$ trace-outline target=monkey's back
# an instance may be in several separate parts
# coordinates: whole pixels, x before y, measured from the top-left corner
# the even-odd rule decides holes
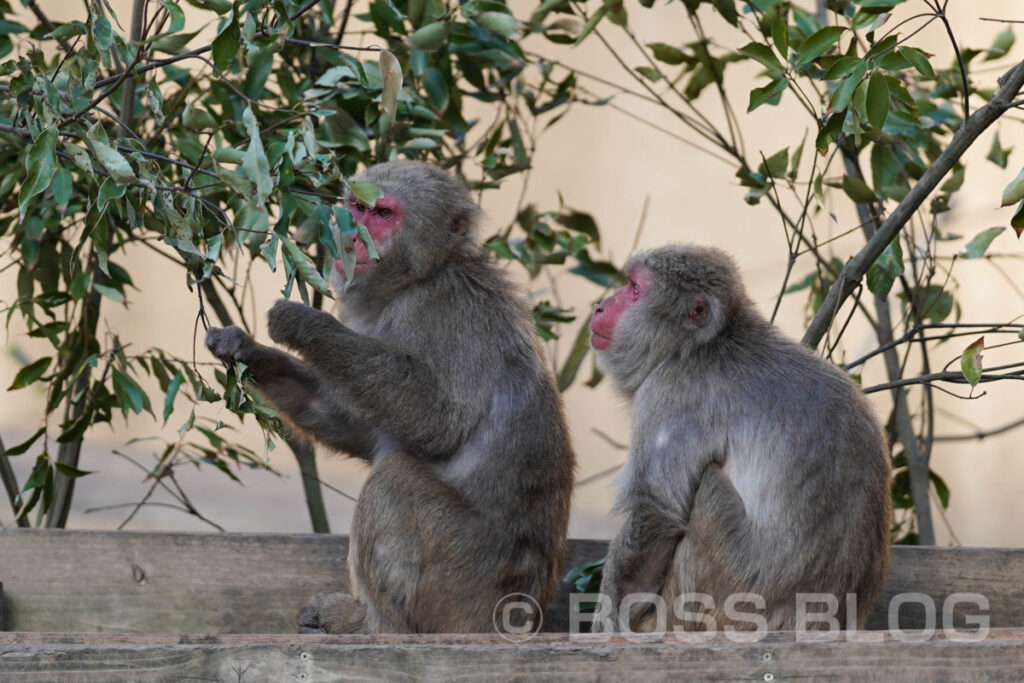
[[[748,591],[763,595],[768,602],[769,628],[794,628],[796,593],[829,593],[839,597],[841,624],[845,614],[845,595],[857,594],[861,625],[882,591],[888,567],[890,520],[890,459],[881,427],[864,395],[847,375],[796,342],[786,339],[762,318],[735,321],[741,326],[726,337],[732,341],[686,363],[686,381],[704,400],[683,407],[717,437],[714,446],[721,449],[722,470],[741,499],[752,531],[749,566],[712,566],[706,559],[715,556],[722,530],[715,510],[693,509],[694,525],[677,550],[677,570],[691,573],[676,589],[684,592],[709,590],[713,594]]]
[[[517,591],[535,596],[542,607],[553,594],[565,554],[574,460],[559,396],[550,371],[543,360],[519,292],[489,258],[474,250],[462,256],[455,254],[450,265],[389,300],[388,305],[360,324],[361,331],[419,357],[431,359],[438,374],[449,379],[446,385],[471,412],[480,407],[478,420],[463,425],[463,432],[453,440],[461,446],[443,457],[425,458],[434,474],[461,497],[479,518],[481,546],[473,562],[491,562],[497,597]],[[451,306],[458,305],[457,315],[452,315]]]

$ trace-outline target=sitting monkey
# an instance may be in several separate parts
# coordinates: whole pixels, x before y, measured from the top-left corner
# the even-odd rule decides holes
[[[890,465],[885,439],[871,408],[852,379],[808,349],[785,338],[753,308],[730,256],[716,249],[675,245],[632,255],[624,269],[629,284],[596,306],[591,325],[592,341],[600,365],[633,404],[629,458],[621,474],[617,508],[627,516],[609,550],[600,589],[612,605],[611,621],[595,622],[596,630],[650,630],[659,626],[684,630],[751,629],[756,621],[726,615],[728,597],[751,593],[761,597],[733,610],[760,614],[767,629],[822,628],[828,623],[798,624],[798,594],[820,594],[804,605],[808,613],[828,612],[820,593],[836,597],[838,623],[862,626],[883,589],[889,557]],[[656,624],[648,601],[639,600],[619,610],[622,598],[635,593],[660,594],[669,612],[667,624]]]
[[[299,357],[257,343],[237,327],[209,330],[206,346],[222,361],[246,363],[258,391],[293,428],[332,449],[367,461],[372,468],[354,512],[349,550],[350,593],[321,593],[298,613],[302,632],[485,632],[494,629],[494,609],[506,594],[525,593],[543,609],[553,594],[564,555],[574,463],[557,388],[541,354],[524,300],[473,236],[481,212],[460,180],[433,166],[414,162],[391,162],[372,167],[354,181],[376,184],[383,192],[372,207],[355,201],[349,207],[355,220],[367,227],[380,258],[375,262],[362,242],[355,240],[355,270],[346,277],[340,260],[334,280],[342,302],[344,324],[326,313],[294,302],[279,301],[269,313],[269,337]]]

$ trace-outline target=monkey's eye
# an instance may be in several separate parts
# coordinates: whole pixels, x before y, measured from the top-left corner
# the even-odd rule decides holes
[[[352,208],[356,211],[360,213],[367,211],[367,206],[361,202],[357,201],[352,204]]]
[[[374,209],[374,214],[382,218],[388,218],[393,214],[393,210],[389,208],[385,207],[378,207]]]

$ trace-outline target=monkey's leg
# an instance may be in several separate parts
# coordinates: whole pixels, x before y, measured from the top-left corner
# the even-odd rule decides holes
[[[651,505],[638,504],[633,507],[624,524],[610,546],[604,567],[600,591],[610,599],[612,608],[612,620],[615,630],[633,629],[651,606],[649,602],[640,601],[632,605],[624,612],[620,609],[623,599],[636,594],[656,594],[660,592],[670,568],[672,557],[682,533],[681,526],[664,516]],[[594,622],[594,632],[601,630],[600,622]]]
[[[367,460],[372,458],[374,445],[370,437],[372,430],[363,421],[344,409],[326,389],[320,377],[300,361],[284,352],[257,343],[242,330],[234,326],[226,328],[212,328],[207,331],[206,345],[215,356],[228,364],[239,362],[246,364],[252,373],[256,391],[270,403],[287,422],[331,448]]]
[[[671,577],[662,595],[672,610],[674,600],[681,594],[696,593],[713,599],[713,608],[696,610],[710,616],[719,631],[727,624],[741,630],[756,628],[750,620],[729,618],[723,609],[728,596],[751,593],[760,596],[766,602],[763,610],[756,609],[745,600],[736,604],[736,611],[746,613],[758,612],[764,616],[769,630],[786,628],[795,608],[794,595],[786,589],[790,586],[787,570],[794,560],[788,556],[784,541],[773,542],[763,536],[748,515],[743,500],[719,465],[713,463],[705,471],[695,496],[687,536],[680,541],[674,557]],[[683,629],[692,629],[697,625],[693,622],[679,622]]]
[[[502,584],[501,562],[507,559],[501,549],[501,532],[492,528],[481,515],[470,508],[458,494],[438,480],[426,464],[401,450],[378,459],[363,489],[353,520],[349,560],[353,593],[365,615],[365,632],[486,632],[492,630],[492,612],[505,592],[496,588]],[[338,624],[352,624],[353,599],[345,594],[318,595],[300,614],[300,628],[333,632]]]

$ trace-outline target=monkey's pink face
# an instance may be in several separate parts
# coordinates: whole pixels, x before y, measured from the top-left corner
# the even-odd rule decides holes
[[[653,286],[652,275],[646,267],[637,267],[627,274],[628,283],[596,306],[591,321],[591,344],[594,349],[602,351],[607,349],[611,345],[616,328],[622,315],[628,310],[642,301],[650,292]]]
[[[404,216],[399,199],[391,194],[379,197],[372,208],[355,199],[348,207],[355,222],[363,224],[367,229],[378,252],[383,254],[387,244],[400,230]],[[364,243],[356,237],[353,248],[356,258],[355,272],[359,273],[371,267],[373,262]],[[335,266],[340,272],[344,273],[340,258]]]

